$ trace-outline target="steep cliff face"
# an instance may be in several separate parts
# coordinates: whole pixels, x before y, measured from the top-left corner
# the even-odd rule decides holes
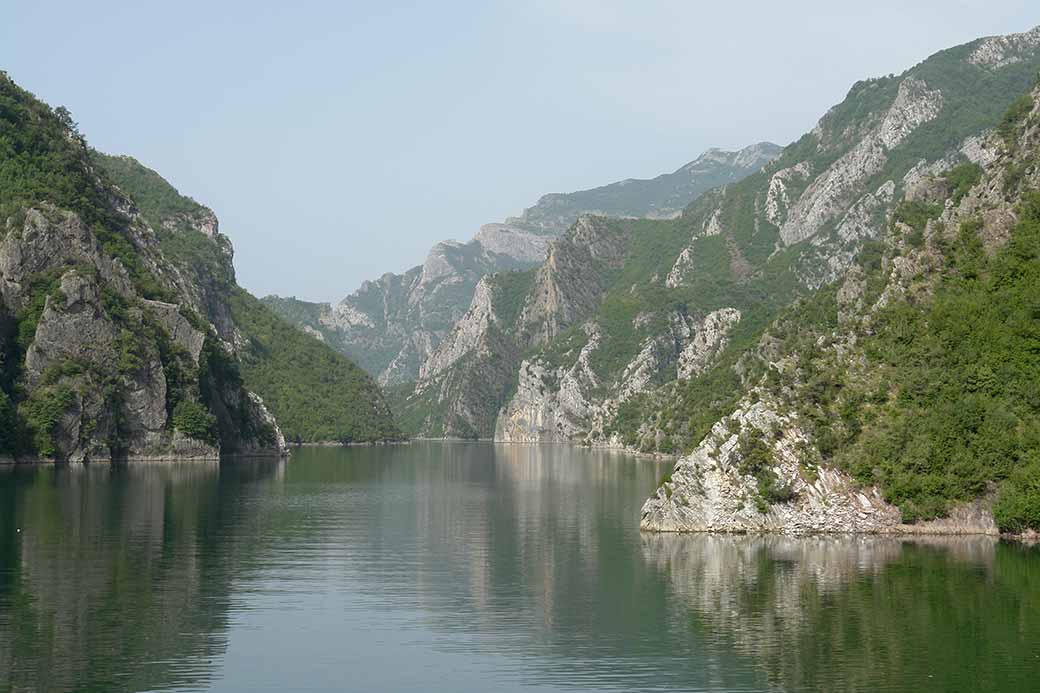
[[[385,386],[415,380],[421,365],[430,355],[454,324],[465,312],[480,278],[492,272],[523,268],[530,265],[532,257],[543,257],[547,240],[516,230],[502,228],[482,233],[483,240],[476,239],[466,244],[450,241],[439,243],[431,250],[423,264],[401,275],[386,273],[379,280],[365,282],[358,291],[334,306],[320,306],[316,323],[310,326],[324,335],[326,342],[355,359]]]
[[[742,355],[786,305],[843,277],[863,248],[881,238],[905,195],[925,196],[944,172],[962,163],[991,164],[995,151],[980,135],[997,124],[1009,104],[1030,85],[1039,64],[1035,31],[1015,37],[983,40],[941,52],[899,76],[861,82],[810,131],[759,172],[698,197],[676,221],[635,222],[616,271],[599,272],[598,306],[584,314],[581,327],[559,331],[548,318],[536,322],[553,340],[526,352],[515,397],[498,417],[497,436],[504,440],[558,440],[627,446],[667,453],[692,447],[725,411],[734,407],[757,366]],[[1013,59],[986,65],[976,64],[988,45],[1013,46]],[[986,104],[976,100],[980,92],[989,95]]]
[[[518,323],[524,299],[530,291],[534,278],[534,270],[495,273],[482,278],[478,284],[468,310],[420,368],[420,378],[414,386],[406,385],[396,403],[396,412],[406,431],[417,435],[437,437],[490,438],[493,432],[497,410],[512,389],[517,365],[522,348]]]
[[[260,368],[247,357],[255,348],[257,335],[244,327],[234,299],[245,293],[235,285],[230,241],[219,233],[213,212],[181,196],[156,174],[130,159],[91,152],[65,109],[52,110],[2,75],[0,84],[0,374],[0,455],[74,461],[108,459],[215,456],[221,453],[279,452],[285,447],[282,432],[257,390],[279,411],[285,409],[285,393],[252,376],[272,361],[266,351]]]
[[[519,318],[520,337],[525,346],[535,346],[547,343],[556,337],[567,327],[596,309],[608,284],[611,272],[620,269],[625,258],[629,237],[629,227],[611,223],[603,217],[582,216],[567,234],[552,244],[545,260],[536,272],[533,287],[528,295]]]
[[[1030,87],[1040,63],[1034,33],[980,41],[938,53],[902,75],[861,82],[810,131],[759,172],[698,197],[676,220],[588,219],[550,246],[547,259],[535,272],[508,341],[496,366],[497,396],[466,397],[467,351],[452,340],[453,389],[423,400],[424,416],[408,423],[429,436],[446,434],[444,427],[423,425],[440,419],[436,409],[451,402],[466,401],[473,418],[493,422],[496,439],[507,441],[566,441],[671,454],[693,450],[718,421],[741,406],[742,398],[767,372],[774,341],[762,339],[767,327],[794,302],[840,284],[865,251],[873,252],[895,223],[918,223],[919,215],[966,185],[972,171],[994,166],[1000,154],[987,133],[998,124],[1009,105]],[[981,65],[977,57],[988,45],[1013,46],[1013,59]],[[492,308],[459,334],[480,335],[480,325],[497,325]],[[485,344],[483,362],[490,363],[493,351]],[[437,370],[435,358],[424,379]],[[421,381],[420,392],[434,391]]]
[[[569,362],[577,343],[562,353],[554,351],[533,354],[520,364],[516,393],[501,410],[496,422],[495,439],[505,442],[579,442],[585,444],[619,446],[626,444],[611,430],[620,406],[635,397],[673,379],[686,380],[707,370],[727,346],[730,332],[740,321],[741,312],[734,308],[721,308],[699,318],[680,311],[670,313],[666,327],[645,338],[637,355],[618,372],[605,374],[594,360],[604,339],[597,320],[588,320],[580,329],[586,339],[576,352],[576,358]]]
[[[1040,274],[1040,91],[1040,87],[1014,103],[993,133],[972,143],[977,161],[906,181],[896,207],[873,236],[878,240],[861,253],[836,283],[816,293],[778,319],[742,358],[747,379],[742,398],[679,463],[642,510],[642,527],[654,531],[979,533],[1020,532],[1040,528],[1040,469],[1035,456],[1040,380],[1035,367],[1037,328],[1036,289]],[[1037,31],[1026,35],[983,41],[969,54],[972,61],[986,55],[986,67],[1018,64],[997,59],[992,47],[1036,45]]]
[[[528,268],[542,263],[551,240],[561,235],[582,215],[667,218],[678,216],[684,207],[706,190],[725,183],[736,181],[761,168],[780,152],[778,146],[762,142],[732,153],[714,149],[674,172],[649,180],[628,180],[577,193],[546,195],[519,217],[484,225],[469,243],[446,241],[433,246],[424,264],[400,275],[390,273],[367,283],[337,304],[317,304],[271,296],[263,300],[281,315],[353,359],[385,385],[397,385],[418,379],[420,368],[467,310],[480,277],[490,273]]]

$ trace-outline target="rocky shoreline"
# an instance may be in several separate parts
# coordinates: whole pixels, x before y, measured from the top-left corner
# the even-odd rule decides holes
[[[842,470],[826,467],[806,468],[800,455],[807,438],[795,420],[763,401],[752,402],[748,400],[731,416],[717,423],[694,452],[678,461],[673,471],[641,508],[640,528],[646,532],[787,535],[797,536],[843,534],[909,536],[935,535],[956,536],[983,535],[1036,542],[1036,533],[1017,535],[1001,533],[993,516],[994,494],[953,507],[946,517],[911,524],[903,522],[900,510],[886,501],[878,487],[863,487]],[[788,489],[790,496],[782,500],[763,500],[756,477],[741,471],[740,434],[755,429],[770,437],[771,471],[780,487]]]

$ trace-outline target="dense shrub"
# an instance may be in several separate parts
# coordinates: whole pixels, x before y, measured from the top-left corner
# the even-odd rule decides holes
[[[215,446],[218,442],[217,419],[203,404],[189,400],[181,400],[174,409],[172,419],[173,426],[179,431],[190,437]]]

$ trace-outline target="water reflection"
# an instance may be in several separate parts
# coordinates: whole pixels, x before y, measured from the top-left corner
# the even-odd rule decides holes
[[[646,560],[668,576],[673,605],[688,612],[694,626],[728,634],[738,652],[753,658],[769,677],[770,682],[786,690],[900,691],[915,688],[950,691],[1034,690],[1040,671],[1036,647],[1040,642],[1040,557],[1036,550],[986,537],[819,537],[805,538],[644,534],[642,547]]]
[[[0,690],[442,690],[447,691],[524,690],[1029,690],[1040,675],[1040,551],[983,539],[763,538],[639,534],[636,521],[643,499],[669,464],[556,446],[496,446],[485,444],[419,444],[401,447],[303,450],[289,462],[0,469]]]
[[[128,466],[10,467],[0,469],[0,667],[0,689],[52,691],[69,690],[141,690],[202,683],[212,671],[207,664],[225,651],[230,581],[241,553],[259,549],[247,505],[240,502],[242,490],[252,482],[272,479],[280,473],[280,463],[265,461],[224,466],[206,463]]]

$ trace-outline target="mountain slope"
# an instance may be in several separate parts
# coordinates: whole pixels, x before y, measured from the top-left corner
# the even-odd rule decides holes
[[[1036,365],[1040,343],[1040,86],[1015,103],[981,147],[993,154],[984,166],[963,164],[908,188],[875,242],[865,249],[840,282],[816,293],[778,319],[744,357],[750,377],[741,389],[739,402],[674,470],[643,508],[642,527],[657,530],[940,532],[1021,532],[1040,529],[1040,375]]]
[[[186,285],[196,290],[198,302],[223,339],[233,346],[244,385],[262,397],[288,438],[298,441],[373,441],[399,436],[378,385],[361,369],[317,339],[300,332],[235,283],[231,242],[219,232],[217,219],[211,210],[180,194],[159,175],[129,157],[107,156],[94,152],[94,161],[129,195],[158,234],[164,254],[189,280]]]
[[[318,335],[340,352],[351,357],[386,386],[415,380],[421,367],[453,325],[462,316],[481,277],[492,272],[522,269],[543,261],[549,240],[563,233],[580,215],[589,213],[631,217],[676,217],[685,205],[710,188],[739,179],[759,169],[779,152],[778,146],[762,142],[732,153],[713,149],[674,172],[649,180],[628,180],[577,193],[546,195],[520,216],[503,223],[485,224],[468,244],[446,241],[435,245],[422,265],[399,275],[389,273],[366,283],[337,305],[307,303],[294,298],[266,297],[264,303],[310,334]]]
[[[881,237],[901,197],[963,161],[984,165],[995,155],[979,136],[999,122],[1003,110],[1030,86],[1040,65],[1040,30],[1021,35],[981,40],[939,53],[899,76],[861,82],[807,134],[759,173],[701,196],[676,220],[597,220],[583,244],[610,243],[614,258],[599,268],[574,251],[548,261],[537,271],[542,278],[523,301],[522,315],[541,315],[534,325],[513,325],[504,330],[516,337],[496,375],[498,398],[467,397],[463,387],[442,388],[447,373],[429,375],[404,402],[409,424],[428,434],[489,435],[488,420],[498,440],[556,440],[628,446],[663,452],[691,449],[725,412],[733,409],[747,381],[758,375],[744,354],[785,306],[842,276],[865,246]],[[443,416],[444,407],[468,401],[500,412],[474,411],[466,425]],[[457,327],[485,362],[489,360],[478,329],[465,318]],[[452,359],[452,373],[472,372],[467,356]],[[449,335],[457,355],[459,340]],[[484,324],[502,325],[493,317]]]
[[[247,338],[237,326],[228,297],[236,290],[229,241],[218,233],[212,212],[180,196],[155,174],[129,160],[114,160],[91,152],[65,109],[51,109],[17,86],[5,74],[0,76],[0,376],[0,455],[65,460],[213,455],[219,452],[277,452],[284,444],[277,424],[261,398],[243,379],[249,372],[239,360]],[[145,214],[111,179],[118,176],[140,198]],[[111,178],[105,162],[113,162]]]

